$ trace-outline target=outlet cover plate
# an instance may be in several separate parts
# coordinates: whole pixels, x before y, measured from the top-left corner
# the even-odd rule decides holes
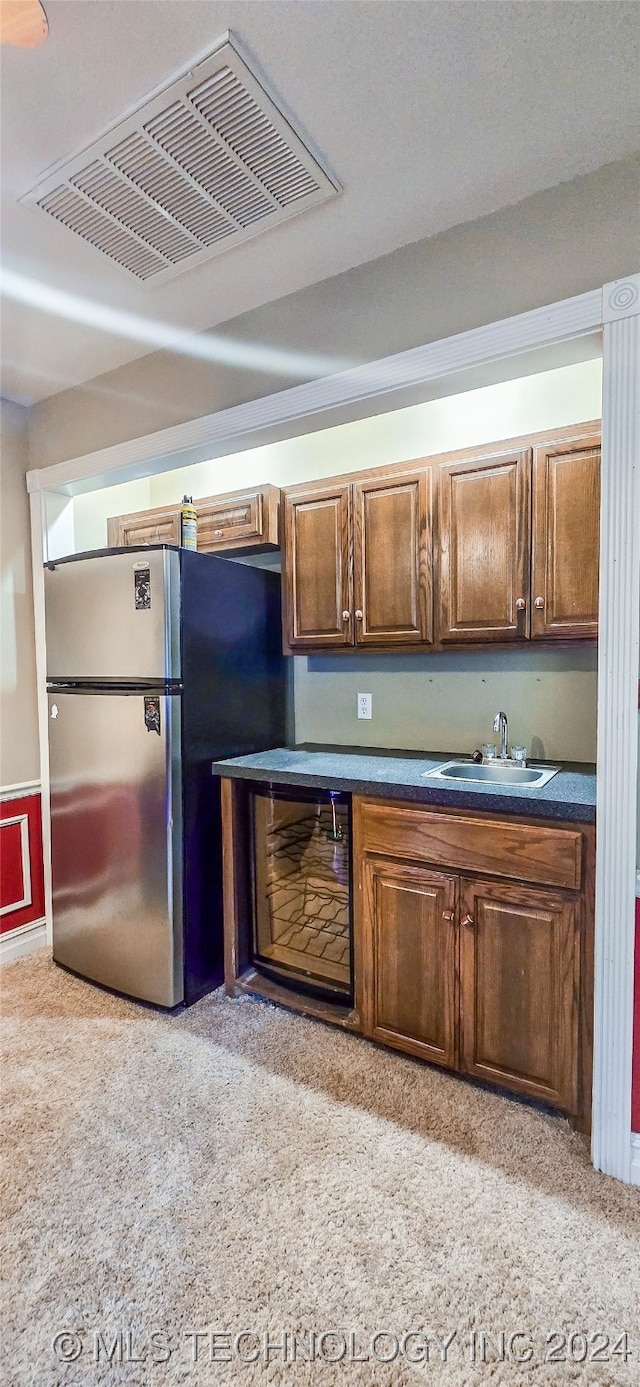
[[[372,719],[372,693],[357,693],[357,715],[358,719]]]

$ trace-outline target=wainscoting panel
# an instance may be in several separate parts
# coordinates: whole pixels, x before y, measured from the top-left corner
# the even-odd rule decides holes
[[[0,791],[0,957],[4,960],[18,956],[44,943],[44,881],[40,784],[30,782],[24,785],[8,786]]]

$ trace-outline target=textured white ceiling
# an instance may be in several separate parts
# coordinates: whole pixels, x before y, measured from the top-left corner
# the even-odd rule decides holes
[[[37,288],[31,306],[5,298],[2,318],[3,394],[33,401],[131,360],[153,348],[153,327],[131,336],[124,322],[93,323],[93,303],[171,327],[201,331],[295,290],[630,154],[640,144],[640,5],[609,0],[533,0],[430,3],[422,0],[260,0],[195,0],[47,0],[50,36],[42,49],[2,51],[2,246],[4,267],[32,281],[78,297],[76,321],[44,308]],[[73,154],[209,48],[227,28],[237,34],[276,93],[345,189],[340,197],[162,286],[138,286],[71,233],[18,205],[18,199],[52,164]]]

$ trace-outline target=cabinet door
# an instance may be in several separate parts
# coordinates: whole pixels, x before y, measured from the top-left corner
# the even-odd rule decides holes
[[[355,640],[357,645],[400,645],[429,643],[432,639],[431,538],[431,469],[426,468],[403,477],[368,480],[354,484],[354,590]]]
[[[125,547],[163,543],[179,545],[181,536],[180,509],[175,508],[156,508],[123,516],[109,518],[107,522],[108,543],[109,547]]]
[[[278,544],[279,490],[275,487],[267,485],[252,491],[201,499],[197,501],[198,525],[198,550],[202,552],[219,552],[231,549],[247,549]]]
[[[439,476],[440,581],[439,588],[439,638],[445,643],[492,642],[519,640],[528,635],[528,605],[530,574],[530,532],[529,509],[531,453],[526,450],[512,454],[441,466]]]
[[[578,904],[546,890],[461,880],[461,1067],[468,1073],[575,1113],[577,1107],[577,1062],[579,990],[579,957]]]
[[[533,479],[533,542],[531,634],[533,638],[555,638],[596,637],[598,609],[600,475],[600,439],[593,436],[569,443],[540,447],[534,450]]]
[[[285,644],[293,649],[353,645],[353,615],[351,565],[351,487],[347,484],[284,495],[283,624]]]
[[[363,938],[365,1017],[365,1033],[377,1040],[451,1068],[456,1064],[458,999],[457,942],[455,919],[457,877],[389,860],[367,858],[363,868]]]

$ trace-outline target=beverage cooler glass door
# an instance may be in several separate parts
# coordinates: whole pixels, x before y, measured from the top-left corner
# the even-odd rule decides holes
[[[179,552],[173,549],[151,549],[99,552],[45,566],[46,654],[48,680],[108,680],[112,682],[176,679],[181,676],[179,619],[180,599]]]
[[[181,851],[180,740],[181,696],[59,691],[48,695],[49,709],[54,960],[89,979],[142,1000],[171,1008],[182,1000],[182,860]]]
[[[353,997],[351,932],[350,829],[349,804],[345,797],[324,792],[298,795],[256,788],[252,794],[254,917],[253,962],[259,972],[333,1000],[349,1002]]]

